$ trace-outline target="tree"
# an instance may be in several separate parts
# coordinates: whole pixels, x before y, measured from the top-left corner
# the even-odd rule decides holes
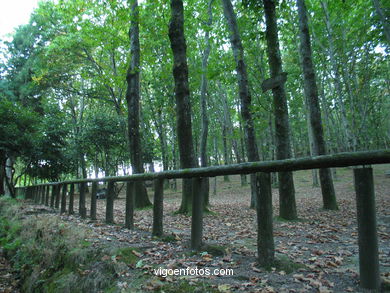
[[[132,168],[134,174],[140,173],[144,173],[141,144],[139,114],[140,108],[139,104],[140,98],[140,54],[139,31],[139,23],[138,0],[132,0],[131,5],[131,12],[132,16],[131,21],[131,26],[129,32],[130,41],[131,45],[130,49],[131,53],[131,59],[127,75],[127,85],[126,97],[128,109],[128,131],[129,145],[131,157]],[[136,207],[145,207],[151,205],[150,201],[147,194],[146,189],[142,182],[137,182],[135,185],[136,190],[135,197],[135,203]]]
[[[207,112],[207,105],[208,85],[207,73],[208,65],[208,61],[211,49],[210,34],[209,30],[212,24],[212,8],[213,0],[209,0],[208,7],[208,16],[207,27],[205,33],[205,40],[206,46],[203,53],[202,60],[201,90],[200,98],[201,108],[201,128],[200,151],[200,163],[201,167],[207,167],[208,165],[207,143],[209,123],[209,120]],[[205,180],[203,183],[201,192],[203,193],[204,197],[204,203],[206,207],[209,203],[209,178],[205,178]]]
[[[33,112],[28,109],[24,108],[19,105],[15,104],[4,98],[0,98],[0,131],[1,135],[0,144],[0,195],[3,195],[5,191],[3,186],[7,185],[9,191],[11,196],[15,196],[13,185],[6,176],[6,164],[7,158],[14,158],[22,156],[22,155],[31,157],[37,139],[38,131],[38,116]]]
[[[230,0],[222,0],[224,13],[230,32],[230,39],[234,57],[236,64],[237,79],[239,90],[239,94],[241,105],[241,114],[244,126],[245,143],[249,161],[259,161],[259,157],[258,152],[255,132],[251,110],[251,98],[248,81],[247,71],[244,56],[244,52],[238,28],[236,17]],[[255,207],[256,203],[255,204],[256,193],[259,192],[256,187],[256,176],[251,176],[251,188],[252,192],[251,207]]]
[[[326,146],[324,138],[321,115],[318,96],[318,92],[314,65],[312,59],[312,54],[310,36],[307,18],[307,12],[304,0],[297,0],[300,34],[300,51],[303,75],[304,79],[304,90],[309,110],[309,116],[311,128],[311,133],[308,134],[313,136],[314,151],[313,156],[326,155]],[[337,208],[335,193],[330,168],[319,170],[321,188],[322,192],[324,208],[333,210]]]
[[[276,14],[275,0],[263,0],[264,9],[266,20],[266,33],[268,60],[270,71],[272,86],[269,88],[272,89],[275,115],[275,125],[276,159],[280,160],[290,158],[291,154],[290,133],[288,117],[287,99],[284,84],[286,80],[286,73],[283,72],[279,45],[277,19]],[[279,195],[280,217],[290,220],[297,219],[295,196],[295,191],[292,172],[278,172],[279,182]]]
[[[175,84],[176,114],[176,120],[178,141],[179,145],[180,163],[180,168],[193,168],[197,166],[196,160],[194,155],[194,151],[192,129],[192,118],[189,87],[188,80],[188,69],[186,53],[187,48],[184,33],[184,15],[183,2],[180,0],[171,0],[171,20],[169,26],[169,37],[174,58],[173,73]],[[183,183],[182,200],[179,212],[184,213],[189,213],[192,209],[192,181],[184,179]]]

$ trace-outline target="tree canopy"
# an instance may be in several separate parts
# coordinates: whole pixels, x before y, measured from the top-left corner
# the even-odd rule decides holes
[[[1,131],[0,149],[4,154],[4,158],[15,157],[15,171],[34,180],[53,180],[66,177],[98,175],[102,172],[108,175],[130,172],[130,152],[127,135],[126,74],[134,53],[130,50],[129,29],[133,19],[130,4],[125,1],[70,1],[42,1],[32,14],[29,23],[16,28],[11,40],[2,42],[0,93]],[[389,42],[386,36],[386,22],[371,1],[322,1],[306,1],[309,28],[324,138],[330,153],[349,151],[389,148],[390,139],[389,58]],[[192,134],[194,159],[203,156],[203,165],[214,165],[251,160],[245,146],[246,125],[241,114],[242,110],[236,78],[237,70],[221,1],[192,0],[184,2],[184,33],[187,47],[188,83]],[[140,75],[139,125],[142,163],[146,166],[152,163],[166,170],[180,168],[178,135],[175,114],[175,86],[172,68],[174,61],[169,35],[171,8],[168,1],[139,1],[138,6],[139,17]],[[275,108],[270,91],[263,92],[261,83],[269,77],[265,17],[263,5],[249,1],[232,1],[247,68],[248,88],[251,95],[250,112],[260,159],[277,159]],[[286,75],[285,92],[292,157],[310,155],[310,133],[307,122],[308,109],[305,104],[304,85],[299,52],[299,23],[296,2],[291,0],[275,1],[280,47],[280,55]],[[202,142],[202,111],[208,115],[208,139]],[[201,89],[207,78],[206,95]]]

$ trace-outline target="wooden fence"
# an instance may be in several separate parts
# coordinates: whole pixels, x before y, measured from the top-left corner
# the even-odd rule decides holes
[[[191,249],[200,250],[202,243],[203,221],[203,198],[199,188],[205,182],[204,178],[227,175],[256,173],[259,191],[257,196],[258,250],[258,262],[264,265],[272,263],[274,259],[274,248],[272,206],[272,191],[270,177],[270,172],[282,172],[322,168],[356,166],[353,170],[357,205],[360,281],[363,288],[368,289],[379,290],[380,282],[374,188],[372,168],[368,165],[390,163],[390,150],[346,153],[294,159],[245,163],[201,168],[174,170],[155,173],[136,174],[128,176],[109,177],[94,179],[80,179],[48,183],[18,188],[17,192],[36,202],[59,209],[61,213],[65,213],[67,205],[69,214],[73,213],[75,183],[80,185],[79,212],[81,218],[87,218],[87,210],[85,204],[85,192],[87,183],[92,182],[90,214],[91,219],[96,220],[96,195],[98,182],[107,182],[106,215],[106,223],[113,223],[114,217],[113,207],[114,199],[114,182],[126,182],[125,228],[133,229],[134,197],[135,185],[147,180],[154,180],[154,201],[152,234],[160,237],[163,233],[163,180],[175,178],[193,178],[193,193],[191,229]]]

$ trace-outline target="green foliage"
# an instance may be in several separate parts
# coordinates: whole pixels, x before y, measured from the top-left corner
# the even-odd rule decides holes
[[[28,109],[23,107],[4,98],[0,98],[0,131],[1,135],[0,146],[0,150],[7,152],[7,153],[15,156],[20,155],[28,155],[33,147],[39,133],[38,130],[38,116],[33,112]]]
[[[29,175],[35,177],[54,181],[59,179],[61,174],[69,172],[72,166],[71,160],[67,157],[66,150],[68,145],[66,140],[69,132],[69,128],[65,123],[65,115],[60,110],[57,105],[47,105],[45,108],[45,114],[40,122],[39,129],[39,136],[34,147],[34,152],[30,158],[28,158],[31,162],[28,172]]]
[[[130,9],[125,2],[104,2],[72,0],[55,2],[50,1],[42,2],[32,15],[29,23],[17,28],[11,41],[5,42],[4,61],[0,68],[1,133],[7,134],[0,142],[0,148],[11,150],[28,169],[30,177],[51,180],[79,174],[78,169],[102,171],[114,176],[120,165],[129,165],[129,153],[126,140],[126,75],[129,59],[129,41]],[[384,39],[382,25],[370,1],[307,1],[314,62],[316,67],[325,135],[330,152],[349,150],[386,148],[390,144],[388,115],[390,108],[388,82],[388,62],[389,46]],[[200,139],[200,92],[202,55],[205,47],[205,31],[210,33],[211,51],[206,74],[208,81],[207,107],[210,122],[207,149],[211,164],[221,164],[224,150],[223,137],[225,133],[229,161],[245,160],[239,102],[237,92],[234,60],[220,1],[212,2],[213,22],[211,28],[207,24],[208,1],[191,0],[185,8],[185,23],[195,146],[197,153]],[[169,1],[144,1],[139,3],[141,55],[141,128],[144,162],[163,161],[165,169],[178,167],[178,148],[175,130],[175,103],[173,95],[172,56],[168,35],[170,11]],[[262,159],[274,159],[274,120],[271,93],[262,93],[261,84],[268,76],[262,1],[232,1],[236,12],[245,54],[252,97],[252,111]],[[278,1],[277,12],[279,20],[281,51],[285,71],[288,72],[287,89],[292,142],[295,156],[307,156],[309,147],[305,105],[298,49],[298,24],[295,0]],[[352,137],[349,142],[343,133],[342,120],[342,107],[346,108],[345,117]],[[226,131],[226,114],[231,117],[231,129]],[[228,112],[224,111],[221,97],[226,95]],[[342,85],[339,92],[336,86],[336,76]],[[327,10],[320,3],[327,3]],[[328,16],[330,27],[325,23]],[[37,135],[37,131],[46,135]]]

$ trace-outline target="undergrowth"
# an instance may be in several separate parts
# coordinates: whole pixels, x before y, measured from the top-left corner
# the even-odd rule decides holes
[[[89,240],[88,231],[71,224],[63,222],[56,216],[48,215],[42,215],[26,216],[23,212],[23,207],[14,200],[0,197],[0,244],[6,257],[10,260],[19,279],[22,292],[103,292],[109,288],[115,288],[118,272],[128,268],[124,262],[112,262],[110,257],[106,256],[113,250],[95,248]]]

